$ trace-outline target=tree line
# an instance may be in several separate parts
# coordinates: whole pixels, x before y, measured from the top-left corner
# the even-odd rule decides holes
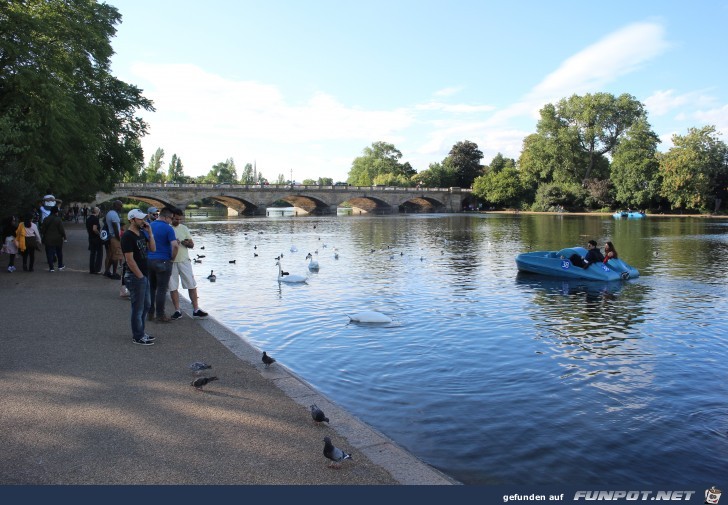
[[[481,164],[483,154],[475,143],[467,140],[457,142],[443,161],[430,164],[429,168],[418,173],[407,163],[400,163],[402,153],[391,144],[376,141],[353,161],[347,182],[358,185],[383,184],[396,186],[457,187],[472,188],[474,195],[490,206],[538,211],[571,210],[603,210],[619,208],[716,212],[728,193],[728,149],[713,125],[689,129],[686,135],[672,135],[673,147],[663,154],[656,149],[661,140],[650,126],[644,105],[627,93],[616,97],[608,92],[573,96],[541,108],[536,132],[526,137],[518,161],[498,153],[489,164]]]
[[[140,139],[147,133],[148,125],[138,114],[140,110],[154,111],[153,103],[142,95],[142,90],[113,76],[110,69],[111,42],[122,17],[115,7],[93,0],[5,0],[0,3],[0,215],[8,215],[33,204],[45,193],[60,195],[67,201],[89,201],[97,191],[110,191],[115,183],[125,181],[264,184],[269,181],[248,162],[239,175],[233,158],[214,164],[205,176],[185,176],[182,159],[175,154],[165,167],[163,149],[157,149],[145,166]],[[715,211],[725,199],[728,188],[728,150],[713,125],[690,128],[686,134],[672,136],[673,147],[664,153],[656,151],[660,140],[650,126],[644,105],[629,94],[594,93],[566,98],[542,108],[535,132],[524,139],[518,160],[498,154],[487,164],[482,163],[483,153],[473,141],[465,140],[456,143],[444,159],[419,172],[402,158],[402,154],[392,143],[374,142],[353,160],[346,182],[361,186],[376,185],[472,188],[475,195],[489,206],[535,210],[631,208]],[[331,177],[303,180],[307,184],[333,184]],[[293,183],[280,173],[274,183]]]

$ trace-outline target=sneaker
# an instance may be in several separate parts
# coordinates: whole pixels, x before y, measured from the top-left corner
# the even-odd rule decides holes
[[[59,266],[59,271],[61,271],[65,269],[65,265],[63,266]]]
[[[133,343],[147,346],[150,345],[154,345],[154,341],[150,340],[146,334],[140,339],[137,339],[133,338]]]
[[[157,316],[154,320],[158,323],[168,323],[172,321],[172,319],[168,316],[164,315],[162,316]]]
[[[145,333],[144,336],[147,340],[153,342],[155,341],[155,337]]]
[[[50,268],[49,271],[50,272],[52,273],[56,271],[52,268]]]
[[[180,311],[176,311],[172,314],[171,319],[173,320],[177,320],[181,318],[182,317],[182,313]]]
[[[196,318],[203,318],[208,316],[208,313],[200,309],[197,309],[197,310],[193,312],[193,317]]]

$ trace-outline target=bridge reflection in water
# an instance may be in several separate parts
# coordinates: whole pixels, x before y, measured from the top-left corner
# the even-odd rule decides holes
[[[189,204],[206,199],[211,199],[226,206],[230,215],[266,215],[266,209],[275,208],[276,202],[284,201],[291,206],[293,215],[319,214],[337,214],[337,208],[344,207],[351,209],[350,213],[356,215],[369,213],[426,212],[455,213],[460,212],[477,202],[470,189],[456,188],[408,188],[388,186],[306,185],[253,185],[205,184],[119,183],[108,193],[99,192],[92,204],[97,204],[121,198],[128,198],[145,202],[158,207],[174,206],[184,210]],[[287,207],[277,207],[282,210]]]

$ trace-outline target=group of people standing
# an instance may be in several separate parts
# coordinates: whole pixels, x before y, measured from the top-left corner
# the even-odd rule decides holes
[[[132,209],[128,214],[129,227],[121,236],[120,245],[125,264],[124,284],[128,290],[131,303],[131,326],[133,343],[144,345],[154,345],[155,338],[146,332],[146,320],[167,323],[182,318],[179,300],[178,286],[188,290],[193,307],[192,317],[203,318],[209,314],[199,308],[196,283],[188,251],[195,246],[188,228],[182,222],[184,215],[180,209],[166,207],[160,210],[150,206],[146,214],[139,209]],[[169,291],[175,310],[171,317],[165,313],[166,298]]]
[[[66,235],[62,220],[59,215],[58,203],[53,195],[49,194],[44,196],[41,206],[28,212],[20,219],[14,216],[7,218],[2,227],[2,252],[8,255],[7,273],[12,273],[16,271],[15,262],[16,257],[19,253],[22,258],[22,271],[27,272],[33,272],[35,268],[35,251],[45,251],[50,273],[66,268],[63,261],[63,244],[66,240]]]

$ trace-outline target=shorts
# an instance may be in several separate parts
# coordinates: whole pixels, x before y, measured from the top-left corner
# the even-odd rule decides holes
[[[181,287],[184,289],[194,289],[197,287],[191,264],[189,260],[188,261],[178,262],[173,262],[172,272],[168,287],[169,291],[175,291],[179,289],[180,281],[181,279]]]
[[[123,255],[121,247],[120,240],[112,237],[109,241],[109,245],[108,254],[112,261],[120,261],[123,259]]]

